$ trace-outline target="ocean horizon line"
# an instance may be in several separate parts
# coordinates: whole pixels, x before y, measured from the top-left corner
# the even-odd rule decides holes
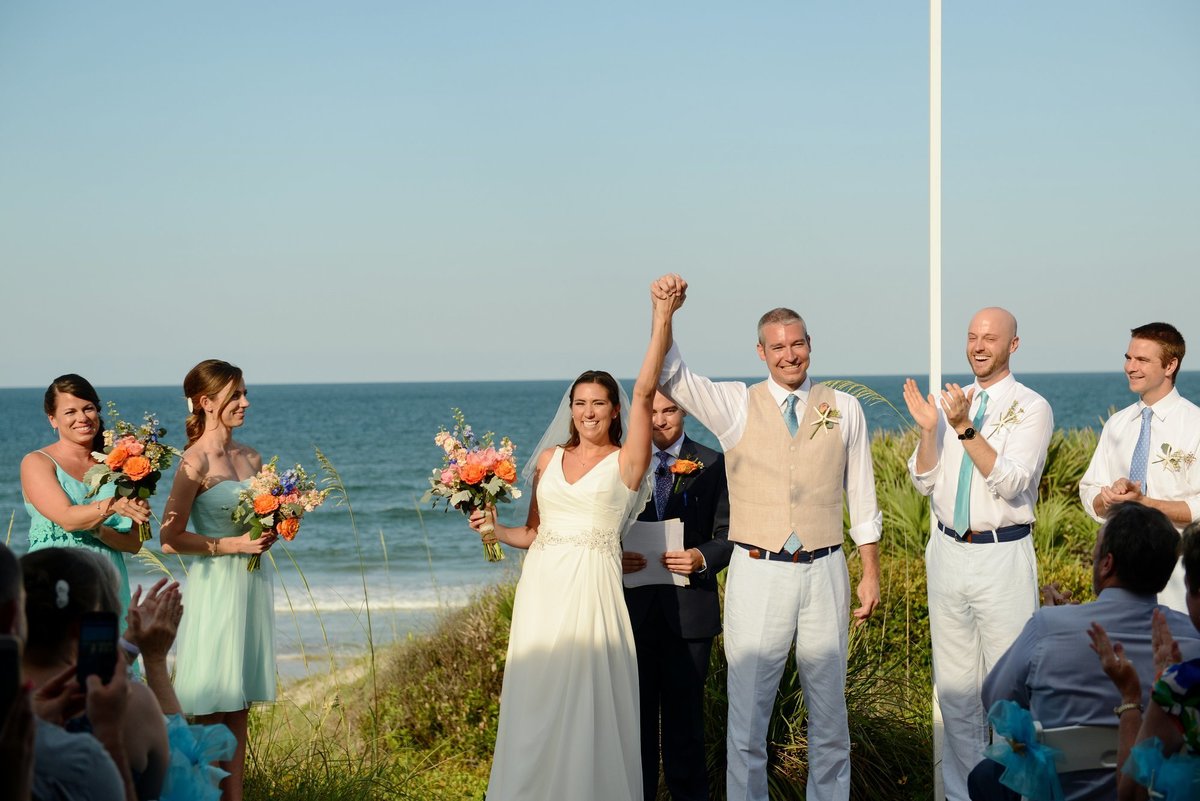
[[[307,381],[254,381],[249,386],[270,387],[293,387],[298,388],[328,386],[352,387],[357,386],[426,386],[463,385],[554,384],[570,381],[574,377],[551,378],[497,379],[391,380],[334,381],[317,382]],[[897,373],[870,373],[812,374],[817,381],[853,379],[902,379],[910,377],[927,376],[928,372],[901,372]],[[1018,376],[1090,377],[1112,375],[1115,379],[1124,376],[1117,371],[1047,371],[1022,370],[1013,372]],[[137,389],[180,389],[180,384],[144,383],[123,384],[98,384],[97,388],[112,390]],[[714,381],[734,381],[753,382],[766,378],[765,374],[757,375],[707,376]],[[0,385],[0,391],[45,390],[45,386],[13,385]],[[969,376],[969,372],[943,371],[943,377]],[[620,382],[633,383],[635,376],[616,376]],[[1180,376],[1187,375],[1181,371]]]

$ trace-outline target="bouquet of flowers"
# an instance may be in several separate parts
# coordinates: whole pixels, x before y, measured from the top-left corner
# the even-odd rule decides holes
[[[447,510],[452,507],[466,513],[497,503],[507,503],[520,497],[521,491],[512,485],[517,476],[514,458],[515,447],[508,437],[502,438],[498,448],[493,445],[494,434],[490,431],[477,439],[460,409],[454,408],[453,413],[455,423],[452,433],[442,428],[433,440],[443,451],[443,466],[432,471],[429,488],[421,502],[444,503]],[[504,557],[494,534],[494,527],[486,522],[480,531],[487,561],[501,561]]]
[[[233,521],[250,525],[250,539],[258,539],[265,533],[274,533],[288,541],[293,541],[298,531],[303,515],[322,505],[331,489],[318,490],[315,482],[299,464],[281,473],[277,472],[277,455],[251,479],[249,486],[239,492],[238,503],[232,514]],[[247,570],[254,571],[260,568],[260,554],[253,554],[248,561]]]
[[[93,497],[105,483],[114,482],[117,497],[135,497],[146,500],[154,494],[162,472],[170,467],[173,455],[180,455],[180,451],[160,441],[166,433],[153,414],[146,412],[141,426],[135,426],[121,418],[113,402],[107,403],[108,415],[114,427],[103,431],[105,447],[103,452],[93,452],[92,456],[99,463],[87,471],[82,480],[90,487],[86,497]],[[139,524],[138,532],[141,542],[151,539],[150,524],[146,522]]]

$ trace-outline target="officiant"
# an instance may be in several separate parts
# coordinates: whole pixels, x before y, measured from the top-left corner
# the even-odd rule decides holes
[[[686,586],[665,582],[625,588],[625,596],[636,642],[640,694],[641,752],[645,800],[654,801],[659,784],[659,742],[663,772],[672,801],[709,801],[704,731],[703,696],[713,638],[722,630],[716,575],[728,565],[732,548],[726,537],[728,526],[728,498],[723,455],[688,438],[683,431],[686,413],[661,391],[654,398],[652,413],[654,492],[638,520],[649,522],[679,520],[683,527],[683,549],[666,551],[656,559],[670,576],[686,576]],[[647,568],[646,554],[625,550],[622,561],[624,574],[639,573]]]

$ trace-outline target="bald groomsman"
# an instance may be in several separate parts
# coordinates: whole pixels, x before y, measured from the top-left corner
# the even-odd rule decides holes
[[[920,430],[920,440],[908,467],[917,490],[931,497],[931,511],[938,524],[925,550],[934,678],[945,732],[941,767],[946,799],[968,801],[967,776],[982,757],[989,740],[989,729],[979,693],[984,678],[1016,638],[1038,605],[1037,565],[1031,536],[1038,490],[1053,426],[1052,408],[1041,396],[1014,380],[1008,363],[1019,344],[1015,317],[1002,308],[984,308],[971,319],[967,335],[967,358],[976,381],[965,389],[950,383],[938,398],[923,395],[911,378],[904,385],[904,399]]]
[[[1132,329],[1132,338],[1125,355],[1125,371],[1130,390],[1140,396],[1137,402],[1112,415],[1104,425],[1094,456],[1080,484],[1080,494],[1085,510],[1097,520],[1103,520],[1110,506],[1123,502],[1139,503],[1162,511],[1179,531],[1200,517],[1200,465],[1192,466],[1200,450],[1200,408],[1180,395],[1175,385],[1185,352],[1185,341],[1179,331],[1169,323],[1155,322]],[[1159,598],[1160,603],[1187,614],[1182,566],[1178,566]]]

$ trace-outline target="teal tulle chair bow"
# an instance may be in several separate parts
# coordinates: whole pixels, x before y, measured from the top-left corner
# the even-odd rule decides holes
[[[1164,758],[1163,743],[1156,737],[1139,742],[1132,750],[1122,770],[1147,789],[1150,798],[1165,801],[1189,801],[1200,797],[1200,757],[1184,752]]]
[[[218,783],[230,774],[210,763],[232,758],[236,749],[236,738],[228,728],[222,724],[206,725],[188,725],[182,715],[167,716],[167,729],[170,754],[170,762],[161,798],[162,801],[219,801],[221,794]]]
[[[989,721],[1001,739],[985,749],[985,756],[1003,765],[1005,769],[1000,778],[1000,783],[1033,801],[1063,801],[1063,792],[1054,761],[1060,752],[1039,742],[1035,724],[1029,711],[1010,700],[999,700],[993,704],[988,715]]]

